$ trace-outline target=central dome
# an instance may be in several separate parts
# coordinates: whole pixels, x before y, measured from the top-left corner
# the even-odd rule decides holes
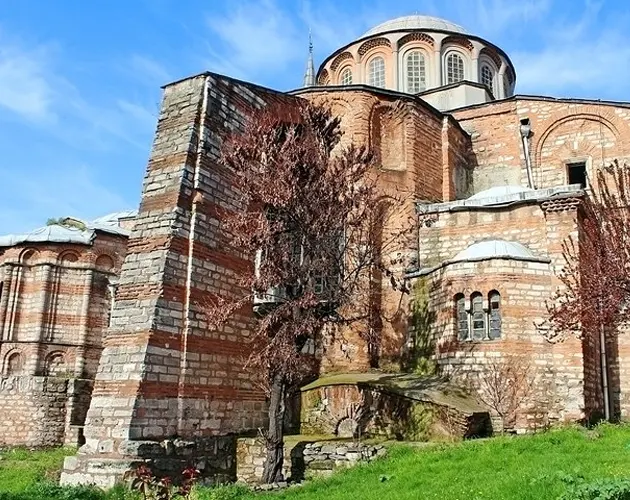
[[[452,32],[466,34],[466,30],[460,26],[443,19],[435,17],[420,15],[412,15],[393,19],[380,24],[367,31],[361,38],[372,36],[390,31],[405,30],[435,30]]]

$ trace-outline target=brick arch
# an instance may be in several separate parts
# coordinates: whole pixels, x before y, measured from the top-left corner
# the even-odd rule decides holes
[[[497,70],[501,69],[502,61],[496,50],[492,49],[488,47],[485,47],[481,49],[480,54],[479,52],[480,57],[485,55],[487,57],[495,64]]]
[[[391,48],[391,42],[387,38],[382,37],[376,38],[369,40],[365,42],[360,46],[358,50],[358,54],[362,57],[363,56],[372,49],[383,46]]]
[[[36,249],[32,248],[26,248],[20,252],[19,258],[19,262],[26,265],[29,265],[36,261],[39,257],[40,252]]]
[[[354,58],[352,54],[349,52],[342,52],[344,53],[338,55],[332,62],[330,67],[331,71],[335,72],[340,66],[343,63],[348,60],[352,60],[354,63]]]
[[[406,135],[405,118],[407,114],[407,108],[404,102],[400,101],[392,103],[379,103],[373,106],[369,114],[369,130],[370,128],[369,141],[370,147],[374,152],[382,169],[389,170],[405,170],[406,163],[405,158]],[[400,157],[400,162],[395,158]]]
[[[542,151],[548,138],[560,127],[572,121],[581,120],[596,122],[602,125],[610,131],[614,136],[618,145],[622,144],[621,134],[613,121],[615,116],[609,112],[598,114],[586,112],[565,112],[554,120],[541,135],[537,141],[534,149],[536,156],[536,165],[540,166],[542,159]]]
[[[68,366],[66,356],[63,351],[53,351],[48,354],[45,359],[44,364],[44,372],[45,376],[52,376],[59,375],[63,373],[67,372]]]
[[[448,48],[448,45],[453,45],[461,47],[467,50],[472,53],[474,47],[471,41],[464,37],[460,36],[449,36],[444,39],[442,43],[443,51]]]
[[[80,260],[80,256],[77,251],[71,250],[67,250],[60,253],[56,261],[61,264],[70,264],[78,262]]]
[[[435,47],[435,42],[433,38],[429,35],[424,33],[420,33],[416,32],[417,33],[411,33],[403,37],[399,40],[397,45],[400,50],[404,45],[405,45],[411,42],[423,42],[431,47]]]
[[[330,76],[328,71],[329,70],[323,69],[320,74],[318,78],[317,83],[320,85],[326,85],[330,83]]]
[[[95,262],[95,266],[100,270],[106,271],[108,272],[113,270],[115,266],[115,261],[110,255],[106,254],[101,254],[96,258]]]
[[[18,349],[13,349],[8,352],[5,356],[3,361],[2,372],[3,376],[13,376],[21,374],[24,372],[24,368],[25,358],[23,353]]]

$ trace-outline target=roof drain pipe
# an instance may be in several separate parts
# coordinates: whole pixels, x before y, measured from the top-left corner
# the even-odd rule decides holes
[[[529,118],[525,118],[520,121],[520,132],[523,148],[525,159],[528,184],[529,189],[536,189],[533,179],[533,174],[531,162],[531,158],[529,144],[529,139],[532,133],[531,130],[531,124]]]

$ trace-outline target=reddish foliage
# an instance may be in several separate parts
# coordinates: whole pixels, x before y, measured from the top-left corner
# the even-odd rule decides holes
[[[585,197],[580,210],[578,238],[568,238],[563,247],[564,266],[559,275],[562,286],[557,292],[552,303],[548,304],[551,328],[546,333],[548,340],[562,340],[572,335],[580,337],[596,336],[604,328],[608,335],[616,331],[630,319],[630,310],[627,306],[630,287],[630,167],[615,162],[608,167],[598,172],[595,186]]]
[[[289,116],[272,107],[265,108],[249,121],[244,131],[230,138],[224,149],[223,162],[232,170],[238,199],[237,207],[224,214],[221,227],[229,235],[228,244],[244,258],[257,261],[255,268],[236,271],[240,294],[219,297],[204,306],[212,327],[220,328],[240,309],[259,297],[280,293],[283,299],[264,309],[256,323],[248,363],[264,375],[264,383],[271,400],[269,431],[266,435],[269,452],[277,456],[282,445],[281,424],[284,402],[288,389],[312,372],[314,357],[305,352],[304,345],[318,342],[321,333],[333,334],[352,324],[364,333],[367,342],[378,343],[374,333],[380,323],[379,311],[375,304],[375,284],[387,275],[395,287],[404,289],[404,285],[386,267],[382,259],[414,226],[399,216],[397,228],[388,223],[404,205],[401,195],[396,193],[385,196],[381,190],[373,155],[366,147],[341,146],[340,122],[324,107],[304,103],[295,115]],[[278,480],[278,463],[275,472],[266,473],[268,481]]]

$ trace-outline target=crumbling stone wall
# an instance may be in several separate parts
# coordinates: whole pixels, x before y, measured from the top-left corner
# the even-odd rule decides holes
[[[476,412],[468,410],[462,411],[454,407],[439,405],[429,401],[419,401],[385,391],[352,385],[330,385],[303,391],[301,402],[301,433],[313,435],[333,435],[343,438],[381,437],[391,439],[422,441],[445,439],[458,439],[485,436],[489,431],[488,413],[482,407]]]
[[[80,391],[75,385],[75,381],[61,378],[47,377],[20,376],[0,378],[0,413],[2,417],[2,424],[0,428],[0,446],[15,446],[46,447],[77,443],[78,433],[72,426],[82,426],[83,422],[80,415],[84,415],[90,401],[80,397]]]
[[[361,463],[368,462],[386,455],[388,450],[381,444],[371,445],[349,441],[345,442],[310,441],[294,441],[285,443],[283,469],[283,476],[293,482],[307,478],[321,476],[328,476],[338,469],[351,467]],[[237,458],[236,473],[238,481],[253,485],[261,483],[266,459],[264,445],[259,438],[239,438],[237,446]]]

